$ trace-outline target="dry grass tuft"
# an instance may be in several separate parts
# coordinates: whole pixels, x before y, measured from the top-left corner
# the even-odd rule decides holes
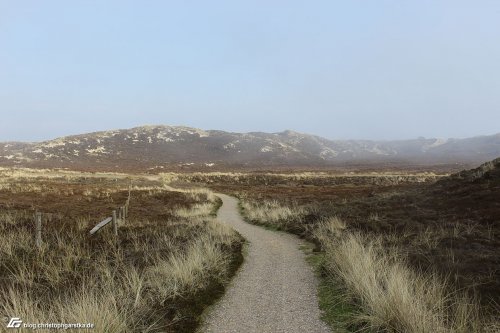
[[[297,223],[308,211],[303,207],[295,205],[289,206],[280,204],[278,201],[271,200],[267,200],[256,203],[243,200],[240,202],[240,206],[246,219],[254,223],[267,225],[282,230],[287,230],[292,225]]]
[[[311,232],[314,238],[318,240],[322,244],[326,244],[331,242],[334,240],[339,238],[342,233],[347,227],[344,221],[336,216],[330,216],[332,217],[325,218],[321,220],[312,228]]]
[[[323,242],[327,258],[326,267],[329,272],[340,278],[344,285],[348,297],[357,301],[361,311],[354,316],[355,320],[364,324],[365,329],[372,329],[376,331],[419,333],[432,332],[481,332],[484,326],[479,316],[479,307],[463,293],[450,293],[447,284],[432,273],[418,273],[410,269],[404,260],[395,253],[389,253],[382,247],[380,238],[371,238],[360,233],[352,233],[348,232],[337,238],[335,242]],[[330,229],[320,226],[318,232],[323,240],[329,237],[320,235],[324,233],[330,234]]]
[[[200,204],[196,204],[194,205],[190,208],[181,207],[174,210],[174,215],[185,218],[193,218],[203,216],[209,216],[213,209],[213,204],[211,203],[202,203]]]
[[[154,295],[161,301],[168,299],[183,298],[192,295],[205,288],[215,279],[222,283],[226,282],[228,263],[230,258],[220,250],[220,245],[217,246],[214,242],[211,235],[206,234],[202,236],[189,246],[185,252],[177,253],[173,253],[167,258],[156,258],[155,263],[145,271],[145,286],[154,291]],[[223,231],[224,237],[233,237],[232,230],[228,229]],[[215,228],[215,222],[210,222],[211,228]]]

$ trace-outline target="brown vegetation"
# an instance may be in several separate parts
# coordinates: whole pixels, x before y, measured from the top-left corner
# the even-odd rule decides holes
[[[222,293],[225,285],[241,261],[241,238],[232,230],[216,222],[209,215],[217,203],[212,195],[205,190],[171,191],[159,181],[142,177],[113,174],[91,175],[64,172],[55,176],[53,172],[1,170],[0,191],[0,314],[1,318],[20,317],[26,322],[93,322],[99,332],[174,332],[192,331],[197,324],[201,311]],[[93,226],[126,200],[131,180],[132,186],[129,218],[120,226],[118,240],[114,237],[111,227],[105,227],[92,237],[88,232]],[[33,214],[35,210],[43,212],[43,244],[40,250],[35,249],[33,237]]]

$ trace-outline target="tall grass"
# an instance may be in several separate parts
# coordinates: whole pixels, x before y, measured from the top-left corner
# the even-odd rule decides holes
[[[210,235],[203,235],[194,242],[184,252],[173,253],[166,258],[156,258],[155,263],[145,271],[145,275],[146,279],[145,286],[155,291],[155,296],[162,300],[178,298],[183,298],[189,295],[193,295],[213,282],[211,280],[216,279],[220,282],[226,282],[228,265],[227,262],[229,257],[220,250],[220,245],[217,246]]]
[[[42,248],[38,251],[33,245],[32,214],[24,211],[11,211],[0,214],[0,318],[19,317],[26,322],[94,323],[96,332],[146,332],[191,331],[196,323],[200,312],[216,295],[232,274],[231,269],[241,246],[241,237],[228,227],[218,223],[208,215],[214,203],[205,201],[209,193],[194,192],[179,195],[186,196],[187,201],[192,202],[193,196],[198,199],[194,205],[177,209],[178,214],[167,220],[160,218],[156,221],[129,219],[126,224],[120,227],[119,239],[115,240],[110,228],[105,228],[92,237],[88,236],[90,221],[80,218],[72,222],[53,221],[45,225]]]
[[[403,259],[393,252],[388,252],[381,247],[381,240],[357,233],[348,233],[337,238],[336,242],[324,243],[327,258],[326,265],[329,272],[336,275],[345,284],[346,290],[350,297],[358,301],[361,311],[355,315],[355,319],[370,329],[397,332],[419,333],[426,332],[480,332],[482,326],[478,308],[464,293],[450,293],[447,284],[432,273],[418,273],[410,269]]]
[[[174,210],[174,214],[177,216],[185,218],[197,217],[210,215],[213,209],[213,204],[211,203],[199,203],[201,204],[196,204],[193,206],[189,208],[181,207]]]
[[[319,244],[324,252],[323,271],[331,277],[326,283],[335,283],[335,290],[341,289],[343,302],[353,305],[356,310],[348,314],[348,321],[357,330],[375,332],[428,333],[440,333],[493,332],[495,329],[489,329],[481,316],[478,303],[464,292],[454,290],[445,280],[433,273],[414,270],[408,265],[399,247],[386,247],[383,237],[351,231],[343,220],[335,216],[319,218],[313,225],[302,226],[308,234],[307,236]],[[247,220],[257,224],[276,225],[291,232],[301,223],[308,210],[302,206],[287,206],[276,201],[252,202],[244,200],[241,204],[242,210]]]
[[[259,203],[242,200],[240,203],[240,207],[246,219],[254,223],[270,226],[280,230],[288,230],[299,222],[303,216],[308,212],[304,207],[296,205],[284,205],[274,200],[267,200],[259,202]]]

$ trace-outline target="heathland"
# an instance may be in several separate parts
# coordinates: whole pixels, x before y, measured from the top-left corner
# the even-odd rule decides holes
[[[191,332],[198,324],[201,312],[219,296],[241,261],[242,238],[231,229],[216,222],[212,216],[221,202],[210,191],[199,189],[171,190],[157,177],[146,177],[117,174],[97,174],[40,170],[2,169],[0,181],[0,314],[2,318],[18,317],[26,322],[43,323],[94,323],[96,332]],[[120,222],[117,238],[111,226],[105,226],[93,236],[89,234],[90,229],[126,201],[130,192],[129,216]],[[42,214],[42,242],[39,248],[34,245],[34,215],[36,211]]]
[[[225,287],[243,260],[243,238],[232,229],[214,220],[214,213],[221,203],[213,192],[231,194],[239,199],[241,212],[247,222],[294,234],[314,244],[308,258],[317,271],[320,282],[318,293],[324,320],[337,332],[494,332],[500,329],[497,317],[500,301],[500,263],[498,257],[500,246],[500,160],[496,159],[475,169],[452,174],[434,172],[436,168],[394,171],[300,172],[215,172],[167,173],[151,175],[80,172],[10,168],[0,170],[0,310],[3,317],[33,318],[41,322],[92,322],[105,331],[120,332],[191,332],[199,325],[202,312],[224,293]],[[117,238],[110,225],[93,235],[89,234],[90,229],[126,201],[130,194],[129,216],[119,224]],[[42,245],[36,248],[34,240],[34,212],[42,213]]]

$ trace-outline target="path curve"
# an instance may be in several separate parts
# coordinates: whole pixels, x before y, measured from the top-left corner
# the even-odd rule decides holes
[[[212,333],[276,333],[330,332],[325,323],[320,320],[320,312],[317,299],[317,282],[311,267],[305,260],[305,254],[298,248],[302,243],[297,237],[281,232],[270,231],[244,222],[239,213],[236,199],[227,195],[217,194],[223,200],[223,206],[219,209],[218,217],[221,222],[229,225],[241,234],[249,243],[244,263],[228,287],[226,293],[218,303],[209,312],[201,328],[201,332]]]

